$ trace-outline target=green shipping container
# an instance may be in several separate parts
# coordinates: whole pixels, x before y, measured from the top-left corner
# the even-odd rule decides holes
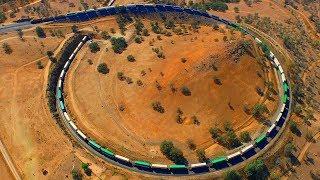
[[[254,141],[258,144],[261,143],[263,141],[267,138],[265,134],[264,134],[260,136]]]
[[[210,161],[212,164],[216,164],[224,162],[228,161],[227,160],[227,158],[223,156],[221,157],[215,158],[210,160]]]
[[[283,87],[285,93],[286,91],[287,93],[288,87],[287,83],[283,83]]]
[[[107,156],[114,157],[114,153],[111,151],[105,148],[101,148],[102,153]]]
[[[283,97],[282,95],[282,102],[285,103],[286,103],[287,99],[287,95],[285,93]]]
[[[135,161],[134,164],[138,166],[147,167],[151,167],[151,164],[147,162],[143,161]]]
[[[62,97],[62,94],[60,88],[57,93],[58,100],[59,99],[63,98]]]
[[[172,169],[186,169],[187,168],[186,165],[181,165],[176,164],[172,165],[169,165],[169,168]]]
[[[96,149],[100,149],[102,147],[100,145],[95,142],[91,140],[89,141],[89,145]]]

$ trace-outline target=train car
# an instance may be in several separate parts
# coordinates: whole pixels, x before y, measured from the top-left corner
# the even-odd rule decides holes
[[[284,72],[281,65],[278,66],[279,71],[281,74],[284,73]]]
[[[148,13],[152,13],[156,12],[155,6],[152,4],[145,4],[144,6],[147,12]]]
[[[165,5],[157,4],[156,3],[155,8],[158,12],[165,12],[166,10],[167,9],[163,6]]]
[[[242,149],[241,149],[240,153],[241,152],[242,157],[245,157],[247,159],[251,157],[256,154],[254,147],[254,146],[255,145],[251,144],[247,146]]]
[[[287,95],[288,94],[283,94],[285,95],[281,96],[282,103],[286,104],[284,103],[286,103],[288,98]]]
[[[119,155],[115,155],[115,157],[118,161],[119,160],[123,162],[130,163],[130,160],[127,158]]]
[[[255,141],[255,146],[260,147],[258,148],[263,149],[267,144],[267,138],[266,134],[261,134]]]
[[[227,25],[230,25],[230,22],[224,19],[220,18],[219,17],[219,21]]]
[[[77,12],[78,17],[80,21],[86,21],[90,20],[89,15],[88,17],[87,12],[83,11],[79,12]]]
[[[65,71],[63,69],[60,74],[60,79],[63,80],[65,73]]]
[[[64,70],[68,71],[67,70],[69,66],[70,62],[71,61],[67,61],[64,66]]]
[[[219,17],[211,14],[212,15],[209,14],[211,18],[213,18],[215,20],[219,21],[220,20]]]
[[[62,15],[54,17],[54,22],[63,22],[67,20],[66,16]]]
[[[186,165],[172,164],[174,165],[169,165],[169,169],[172,170],[187,170],[187,166]]]
[[[196,15],[195,14],[192,9],[188,8],[185,8],[183,9],[185,13],[192,15]]]
[[[43,19],[41,18],[37,19],[34,19],[29,22],[32,24],[36,24],[43,23]]]
[[[66,118],[68,122],[71,121],[71,120],[69,116],[66,112],[63,112],[64,117]]]
[[[282,73],[281,76],[282,83],[283,82],[287,81],[286,80],[284,73]]]
[[[256,36],[255,41],[259,44],[261,44],[263,42],[258,38]]]
[[[271,138],[272,139],[275,137],[278,131],[277,132],[276,124],[272,124],[272,126],[268,129],[267,134],[267,136]]]
[[[78,17],[77,13],[68,13],[66,16],[67,19],[72,22],[79,22],[80,20],[79,15]]]
[[[93,140],[89,140],[88,143],[91,147],[97,151],[100,151],[101,146],[94,141]]]
[[[270,58],[273,59],[275,58],[274,54],[272,54],[274,53],[270,51]]]
[[[177,13],[183,12],[183,9],[179,6],[173,6],[173,12],[179,12]]]
[[[151,164],[151,168],[158,169],[168,169],[168,166],[163,164]]]
[[[54,17],[47,17],[49,18],[45,18],[44,17],[43,22],[49,22],[54,21]]]
[[[137,14],[143,14],[147,13],[147,11],[144,5],[142,4],[136,4],[136,7],[138,11]]]
[[[228,162],[233,165],[237,164],[243,161],[243,158],[241,156],[241,152],[239,151],[237,152],[236,152],[228,156],[227,157]]]
[[[18,23],[27,22],[32,20],[32,18],[22,18],[20,19],[19,19],[15,21],[12,21]]]
[[[133,14],[137,14],[139,11],[135,4],[128,4],[127,7],[128,12]]]
[[[275,57],[273,61],[274,61],[276,67],[279,67],[280,65],[280,64],[277,58]]]
[[[60,89],[58,89],[57,94],[57,99],[60,100],[62,99],[62,93]]]
[[[86,11],[86,16],[87,14],[88,18],[92,20],[98,18],[98,15],[96,11],[97,10],[91,9]]]
[[[82,131],[78,129],[77,131],[76,131],[79,136],[84,140],[85,140],[86,142],[87,138],[84,134],[85,133],[80,132]]]
[[[58,81],[58,88],[62,89],[62,80],[60,78]],[[59,89],[59,91],[60,91],[60,90]]]
[[[165,11],[172,12],[174,11],[174,9],[172,5],[165,4],[165,6],[164,4]]]
[[[115,157],[115,154],[110,150],[106,148],[102,147],[101,146],[101,150],[100,148],[102,154],[105,156],[110,157]]]
[[[109,16],[108,15],[108,13],[106,9],[104,8],[98,8],[97,10],[97,14],[101,17]]]
[[[69,121],[69,123],[73,130],[76,131],[78,130],[77,126],[71,121]]]
[[[151,164],[147,162],[143,161],[134,161],[133,163],[136,167],[145,168],[151,168]]]
[[[112,16],[113,15],[117,14],[117,12],[114,6],[111,6],[106,8],[108,15]]]
[[[75,55],[75,53],[72,53],[69,58],[70,61],[72,61]]]
[[[63,112],[65,112],[65,107],[63,101],[59,101],[60,107]]]
[[[229,166],[227,163],[227,158],[224,156],[220,157],[218,157],[210,160],[211,167],[217,170],[220,169],[221,169],[225,168]]]
[[[194,164],[191,164],[190,167],[191,169],[200,168],[207,167],[207,164],[205,163],[198,163]]]
[[[82,39],[83,42],[85,42],[87,38],[87,36],[84,36]]]

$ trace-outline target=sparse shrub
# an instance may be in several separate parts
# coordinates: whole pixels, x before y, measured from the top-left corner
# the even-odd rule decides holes
[[[110,39],[111,37],[107,31],[102,31],[101,33],[101,37],[106,40]]]
[[[144,36],[149,36],[150,35],[147,29],[143,29],[142,34]]]
[[[309,131],[307,132],[305,137],[307,141],[312,142],[313,140],[313,134]]]
[[[17,29],[17,33],[19,38],[21,39],[19,40],[23,40],[23,31],[21,29]]]
[[[185,58],[181,58],[181,62],[184,63],[188,60]]]
[[[216,77],[214,77],[214,80],[215,84],[220,85],[222,85],[222,83],[220,79]]]
[[[196,154],[198,158],[199,162],[207,162],[208,160],[208,158],[207,158],[204,150],[202,149],[200,149],[196,151]]]
[[[161,35],[157,35],[157,39],[160,40],[162,40]]]
[[[176,117],[176,121],[178,124],[182,124],[183,123],[183,119],[179,113]]]
[[[42,64],[42,62],[40,60],[36,62],[37,68],[39,69],[43,69],[44,67]]]
[[[159,101],[156,101],[151,104],[153,109],[154,110],[160,113],[164,113],[165,111],[163,107]]]
[[[81,166],[85,173],[86,174],[89,176],[91,176],[92,170],[89,168],[89,164],[87,163],[82,163],[82,166]]]
[[[135,59],[133,55],[129,55],[128,54],[127,59],[129,62],[134,62],[135,60]]]
[[[223,36],[223,41],[227,42],[228,40],[227,36]]]
[[[43,28],[42,28],[38,26],[36,28],[36,33],[39,38],[45,38],[46,37],[46,33],[44,32]]]
[[[97,68],[98,72],[102,74],[108,74],[110,70],[108,69],[110,68],[108,68],[106,63],[102,63],[98,65]]]
[[[133,83],[133,82],[132,78],[128,77],[126,77],[126,82],[129,84]]]
[[[263,91],[260,87],[256,87],[256,91],[258,95],[263,96],[264,96],[264,92]]]
[[[162,30],[159,25],[158,22],[151,22],[151,27],[153,32],[157,34],[159,34],[163,31]]]
[[[79,32],[78,27],[77,25],[73,25],[71,28],[72,32],[74,33],[78,33]]]
[[[200,121],[199,120],[196,116],[193,116],[191,117],[193,124],[198,125],[200,125]]]
[[[251,137],[249,132],[248,131],[244,131],[240,133],[240,140],[245,143],[247,143],[251,141]]]
[[[234,7],[234,9],[235,13],[239,13],[239,7]]]
[[[5,15],[1,10],[0,12],[0,23],[2,23],[7,19]]]
[[[96,53],[96,52],[100,51],[100,47],[98,43],[97,42],[93,42],[89,44],[89,47],[92,53]]]
[[[195,150],[196,148],[196,144],[192,141],[194,140],[188,139],[187,142],[188,146],[190,150]]]
[[[110,32],[113,34],[117,33],[116,32],[114,28],[110,28]]]
[[[171,29],[175,27],[175,25],[173,21],[172,20],[168,20],[164,22],[165,28],[167,29]]]
[[[290,157],[293,156],[294,150],[295,148],[293,143],[290,142],[286,144],[284,148],[284,153],[286,157]]]
[[[3,48],[5,53],[7,54],[11,54],[13,51],[9,44],[5,42],[5,44],[4,42],[2,46]]]
[[[120,81],[124,81],[126,79],[123,72],[119,72],[118,71],[117,76]]]
[[[142,37],[137,35],[136,37],[135,35],[134,41],[139,44],[141,44],[143,40]]]
[[[143,84],[144,83],[140,80],[136,80],[138,81],[136,82],[138,86],[142,86]]]
[[[242,178],[239,172],[235,170],[229,170],[225,172],[224,175],[224,180],[241,180]]]
[[[87,61],[89,65],[93,65],[93,61],[90,59],[87,60]]]
[[[269,111],[266,106],[265,104],[256,104],[253,108],[252,113],[255,118],[261,118],[264,113]]]
[[[73,180],[82,180],[82,174],[77,170],[73,169],[71,173],[72,175]]]
[[[301,134],[301,133],[297,125],[297,123],[291,120],[289,122],[289,126],[292,133],[297,134],[295,135]]]
[[[122,111],[126,110],[125,109],[125,105],[124,104],[120,104],[119,106],[119,110]]]
[[[170,88],[173,94],[174,93],[178,90],[174,87],[174,84],[170,84]]]
[[[191,92],[188,87],[185,86],[184,85],[181,89],[182,94],[186,96],[191,96]]]
[[[50,58],[55,54],[51,51],[47,51],[47,53],[46,53],[49,58]]]
[[[211,127],[209,131],[210,133],[212,138],[215,139],[219,136],[220,132],[220,129],[216,127],[212,127],[212,129]]]

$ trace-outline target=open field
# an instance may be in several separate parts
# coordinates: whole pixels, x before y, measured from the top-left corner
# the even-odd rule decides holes
[[[2,155],[0,157],[0,169],[1,169],[0,173],[0,177],[8,180],[12,180],[14,179],[10,171],[10,170],[7,165]]]

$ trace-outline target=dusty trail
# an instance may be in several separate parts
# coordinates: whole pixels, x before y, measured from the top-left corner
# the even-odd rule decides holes
[[[0,139],[0,152],[2,153],[4,160],[5,160],[7,165],[8,165],[11,172],[16,180],[21,180],[21,178],[13,162],[4,145],[1,141]]]

